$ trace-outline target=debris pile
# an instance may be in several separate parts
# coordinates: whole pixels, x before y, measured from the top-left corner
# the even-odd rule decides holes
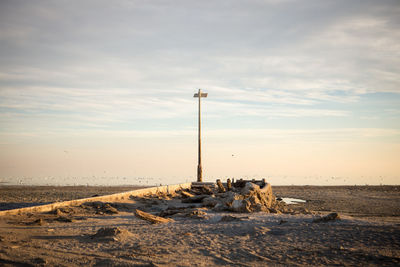
[[[251,181],[239,180],[235,182],[228,179],[225,185],[219,180],[217,180],[216,186],[204,184],[195,184],[189,191],[181,190],[180,192],[183,203],[197,203],[214,211],[225,211],[245,213],[255,212],[282,213],[289,213],[293,211],[287,207],[284,203],[276,200],[274,194],[273,196],[271,185],[264,180],[258,181],[253,180]],[[159,215],[163,216],[170,215],[168,212],[164,212]]]
[[[192,183],[191,189],[183,189],[164,192],[160,191],[142,196],[130,196],[131,202],[127,203],[86,202],[78,206],[59,207],[46,214],[42,214],[40,217],[32,218],[25,224],[40,226],[50,222],[61,222],[66,223],[86,219],[88,215],[114,215],[120,212],[133,212],[135,216],[154,224],[172,222],[176,219],[182,218],[205,219],[210,218],[209,211],[221,212],[250,213],[254,212],[296,214],[313,214],[303,206],[295,207],[286,205],[282,200],[277,199],[274,195],[270,184],[263,180],[242,180],[242,179],[235,181],[228,178],[225,184],[218,179],[215,183]],[[228,215],[221,218],[221,222],[229,222],[243,219],[235,216]],[[338,219],[338,216],[330,215],[326,217],[316,219],[315,222],[326,221]],[[287,222],[281,221],[280,224]]]

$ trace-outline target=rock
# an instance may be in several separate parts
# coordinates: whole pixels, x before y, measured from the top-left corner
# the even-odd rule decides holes
[[[233,201],[236,200],[243,200],[244,198],[245,197],[235,192],[231,191],[228,191],[223,197],[223,202],[225,202],[227,206],[231,206]]]
[[[273,194],[271,185],[268,183],[266,183],[264,187],[260,189],[260,194],[263,195],[265,203],[265,204],[267,207],[271,207],[274,204],[275,200],[275,196]]]
[[[249,182],[247,182],[241,191],[242,196],[243,195],[247,195],[250,194],[251,191],[255,191],[258,190],[259,192],[260,187],[257,185],[253,183]]]
[[[313,220],[314,223],[323,222],[333,221],[336,220],[340,220],[340,217],[338,213],[334,212],[335,213],[331,213],[325,216],[320,217]]]
[[[266,212],[270,212],[270,208],[274,213],[279,213],[280,206],[278,207],[270,185],[266,183],[262,189],[259,185],[247,181],[241,189],[235,188],[232,187],[231,191],[216,193],[214,198],[205,198],[203,201],[204,206],[214,207],[213,211],[221,211],[225,209],[236,212],[258,212],[262,211]]]
[[[232,203],[231,210],[235,212],[251,212],[250,205],[251,205],[249,201],[247,200],[234,200]]]

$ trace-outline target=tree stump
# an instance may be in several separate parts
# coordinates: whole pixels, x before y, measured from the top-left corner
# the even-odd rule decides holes
[[[227,189],[228,191],[232,190],[232,184],[230,179],[228,177],[227,182]]]

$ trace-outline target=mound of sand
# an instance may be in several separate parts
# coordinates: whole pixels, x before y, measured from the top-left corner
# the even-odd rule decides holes
[[[91,240],[102,241],[123,241],[132,236],[134,235],[126,229],[122,229],[118,227],[113,227],[111,228],[100,228],[95,234],[90,236]]]

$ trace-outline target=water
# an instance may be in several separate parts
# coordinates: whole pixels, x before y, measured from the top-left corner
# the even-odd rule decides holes
[[[286,203],[287,204],[293,204],[304,203],[307,201],[305,200],[293,198],[282,198],[282,201]]]

